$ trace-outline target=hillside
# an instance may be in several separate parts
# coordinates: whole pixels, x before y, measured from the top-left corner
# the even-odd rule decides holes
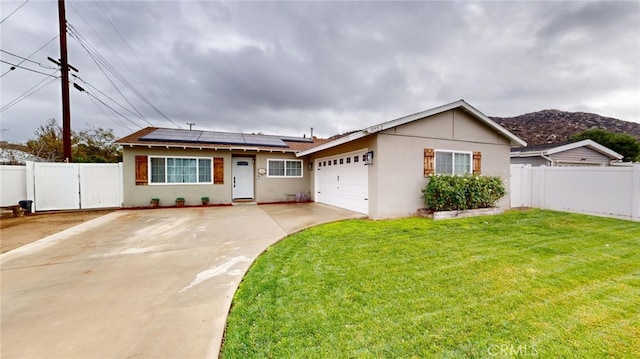
[[[554,143],[567,141],[569,137],[575,134],[594,127],[617,133],[627,133],[639,139],[640,141],[640,123],[629,122],[589,113],[579,112],[568,112],[556,110],[543,110],[537,112],[529,113],[514,117],[490,117],[496,122],[527,142],[529,146],[547,143]]]

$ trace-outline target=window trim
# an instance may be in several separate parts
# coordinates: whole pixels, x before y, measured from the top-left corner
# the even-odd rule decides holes
[[[445,149],[434,149],[434,174],[451,175],[460,175],[455,173],[455,166],[456,168],[455,159],[455,154],[464,154],[469,156],[469,165],[466,174],[473,174],[474,165],[473,167],[474,159],[472,151],[447,150]],[[448,174],[440,173],[438,170],[437,162],[438,152],[452,153],[452,173]]]
[[[276,158],[272,159],[267,159],[267,178],[304,178],[304,161],[299,159],[279,159]],[[270,167],[272,162],[284,162],[284,175],[270,175]],[[287,175],[287,162],[296,162],[300,163],[300,176]]]
[[[151,185],[165,186],[168,185],[209,185],[213,184],[214,176],[214,158],[212,157],[179,156],[156,156],[148,155],[148,184]],[[171,158],[178,159],[196,159],[196,179],[198,182],[167,182],[168,173],[167,166],[167,159]],[[152,182],[152,167],[151,160],[158,158],[164,159],[164,182]],[[199,182],[200,179],[200,160],[210,160],[210,181],[206,182]]]

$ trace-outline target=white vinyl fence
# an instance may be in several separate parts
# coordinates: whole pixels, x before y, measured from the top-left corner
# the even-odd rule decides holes
[[[534,167],[528,165],[511,165],[511,176],[510,183],[511,207],[532,207],[621,218],[640,222],[640,166],[624,167]]]
[[[2,165],[0,168],[0,206],[16,205],[21,200],[26,200],[26,166],[8,165]]]
[[[0,166],[1,191],[0,200],[2,206],[16,204],[21,200],[33,200],[32,211],[109,208],[121,207],[123,202],[122,175],[122,164],[73,163],[69,164],[63,163],[27,162],[26,166]]]

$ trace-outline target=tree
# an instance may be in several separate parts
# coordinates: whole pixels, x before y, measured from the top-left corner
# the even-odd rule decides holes
[[[631,135],[624,133],[615,133],[600,129],[590,129],[574,135],[570,139],[573,141],[577,141],[586,139],[590,139],[624,156],[623,161],[640,161],[640,141]]]
[[[74,162],[90,162],[94,163],[103,162],[118,162],[122,160],[122,154],[114,143],[115,137],[112,130],[91,126],[91,128],[75,133],[75,143],[73,146],[73,158]]]
[[[72,162],[119,162],[122,158],[121,152],[114,143],[115,137],[113,130],[93,127],[78,132],[74,131],[71,132],[72,142]],[[55,119],[49,119],[46,124],[39,126],[35,132],[36,138],[27,141],[27,148],[28,152],[47,161],[56,162],[64,162],[64,156],[63,151],[62,128],[57,123]]]
[[[35,130],[36,139],[28,140],[27,143],[27,148],[29,153],[46,161],[53,162],[60,162],[64,161],[62,133],[62,128],[56,123],[55,119],[49,119],[46,124],[40,126]]]

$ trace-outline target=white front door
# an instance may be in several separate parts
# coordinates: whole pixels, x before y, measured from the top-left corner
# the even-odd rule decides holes
[[[253,199],[254,195],[253,190],[253,158],[249,157],[233,157],[233,177],[232,181],[233,191],[233,199]]]

